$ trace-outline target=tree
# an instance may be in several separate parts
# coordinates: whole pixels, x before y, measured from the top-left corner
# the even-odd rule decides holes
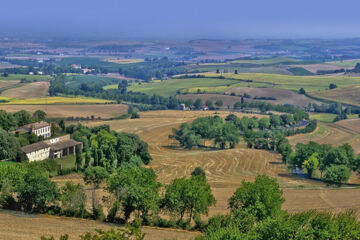
[[[109,175],[105,168],[98,166],[94,166],[96,167],[89,167],[85,170],[84,175],[84,180],[86,184],[93,184],[96,189],[98,188],[101,183],[107,179]]]
[[[38,110],[34,112],[32,118],[36,121],[42,121],[46,119],[46,114],[45,112],[41,110]]]
[[[143,220],[148,221],[149,213],[150,211],[154,213],[158,210],[160,184],[157,180],[157,176],[152,169],[140,168],[136,167],[132,168],[122,168],[120,167],[115,174],[111,176],[108,180],[108,190],[115,195],[115,197],[120,203],[124,211],[125,219],[127,221],[135,210],[136,214],[136,217],[141,217]]]
[[[271,122],[270,124],[270,119],[268,118],[262,118],[258,121],[259,125],[259,128],[263,130],[266,129],[270,128]]]
[[[235,69],[234,74],[238,74],[238,70],[236,70]]]
[[[164,204],[165,208],[171,212],[176,213],[180,215],[179,221],[182,221],[185,213],[189,214],[188,222],[190,223],[194,215],[203,214],[208,214],[209,207],[215,205],[216,202],[214,196],[212,195],[210,186],[204,177],[200,175],[196,176],[193,176],[189,178],[184,178],[174,179],[171,184],[166,187],[166,191],[164,199]]]
[[[66,127],[65,124],[64,120],[62,118],[59,122],[59,127],[61,128],[62,132],[65,132]]]
[[[80,184],[74,184],[71,182],[66,182],[66,183],[60,190],[60,198],[62,211],[63,211],[71,216],[83,216],[85,211],[86,196],[85,191],[82,185]]]
[[[311,178],[314,170],[316,170],[319,165],[319,161],[318,156],[319,154],[315,152],[309,158],[303,162],[302,167],[304,169],[306,169],[308,177]]]
[[[220,98],[219,100],[216,100],[215,105],[218,107],[222,107],[223,106],[223,102]]]
[[[331,165],[330,167],[326,168],[326,171],[324,177],[325,181],[330,182],[328,183],[340,184],[348,181],[351,172],[350,171],[349,167],[348,167],[345,165]]]
[[[194,105],[195,108],[198,109],[202,107],[202,100],[198,98],[198,99],[195,100]]]
[[[21,151],[19,142],[18,142],[12,134],[0,128],[0,160],[18,160],[20,157]]]
[[[281,118],[277,115],[271,115],[270,118],[270,123],[273,128],[276,128],[280,126],[281,124]]]
[[[279,185],[276,179],[267,177],[266,175],[260,175],[256,177],[256,178],[254,183],[243,181],[242,186],[238,188],[234,194],[229,200],[229,206],[232,212],[236,211],[238,209],[242,209],[248,212],[260,220],[277,215],[281,210],[281,204],[285,201],[282,195],[282,190],[280,190]]]
[[[19,204],[25,211],[30,212],[45,212],[47,206],[55,202],[59,198],[59,194],[55,183],[51,181],[48,177],[39,174],[34,171],[29,171],[31,172],[26,173],[24,177],[24,181],[20,185],[18,191],[18,200]]]
[[[22,111],[19,111],[15,113],[14,114],[14,118],[17,123],[18,126],[22,126],[30,123],[31,122],[31,118],[30,114],[26,111],[24,110],[20,110]]]
[[[336,84],[332,83],[329,85],[329,89],[334,89],[338,87]]]
[[[304,88],[300,88],[299,93],[300,94],[306,94],[306,92]]]
[[[81,168],[83,161],[82,151],[81,146],[77,145],[75,148],[75,153],[76,157],[75,161],[77,170],[79,171]]]
[[[200,167],[196,167],[191,173],[191,176],[199,176],[206,177],[206,174],[204,170]]]

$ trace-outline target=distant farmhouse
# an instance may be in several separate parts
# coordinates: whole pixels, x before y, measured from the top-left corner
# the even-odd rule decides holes
[[[47,139],[51,137],[51,125],[44,121],[40,121],[42,122],[33,123],[23,126],[14,131],[17,133],[33,133],[38,136],[42,136],[46,140],[25,146],[21,148],[23,152],[26,156],[30,162],[36,161],[40,161],[51,158],[59,158],[64,157],[70,155],[74,155],[76,146],[82,147],[82,143],[74,140],[70,138],[70,135],[66,135],[54,138]]]
[[[15,130],[15,133],[33,133],[39,137],[41,136],[42,137],[45,139],[51,137],[51,125],[48,123],[44,121],[40,121],[40,122],[33,123],[22,126]]]

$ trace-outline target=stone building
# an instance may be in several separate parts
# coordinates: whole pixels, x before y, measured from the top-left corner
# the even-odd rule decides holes
[[[22,147],[22,150],[27,157],[30,162],[36,161],[40,161],[51,158],[59,158],[64,157],[70,155],[74,155],[75,153],[76,146],[82,147],[82,143],[74,140],[70,138],[70,135],[65,135],[63,136],[45,140],[37,143],[32,144]]]
[[[33,133],[38,136],[42,136],[45,139],[51,137],[51,125],[48,123],[44,121],[39,121],[41,122],[32,123],[22,126],[15,130],[15,133]]]

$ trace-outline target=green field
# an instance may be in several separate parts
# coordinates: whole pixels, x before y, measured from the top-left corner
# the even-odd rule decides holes
[[[20,80],[25,79],[31,81],[47,81],[51,79],[51,76],[47,75],[35,75],[17,74],[9,74],[9,76],[7,77],[3,77],[5,76],[0,75],[0,80]]]
[[[106,90],[114,89],[118,89],[118,84],[112,84],[110,85],[104,86],[103,89]]]
[[[67,82],[67,86],[71,88],[78,88],[80,85],[84,83],[89,84],[93,84],[108,85],[110,84],[119,82],[119,79],[111,78],[101,76],[91,75],[74,74],[70,75],[67,75],[66,78]]]
[[[128,88],[128,91],[139,92],[144,93],[150,95],[157,94],[163,96],[168,96],[175,95],[179,91],[185,91],[188,89],[199,88],[224,87],[227,89],[240,81],[236,80],[224,79],[208,78],[190,78],[186,79],[172,79],[160,81],[155,81],[147,83],[141,83],[141,85],[138,83],[131,84]]]
[[[328,123],[332,123],[337,115],[336,114],[326,113],[319,113],[317,114],[312,114],[310,117],[311,120],[315,119],[322,122]]]
[[[356,67],[354,66],[358,63],[360,63],[360,59],[352,59],[350,60],[336,61],[332,61],[326,62],[327,64],[343,67]]]
[[[307,92],[322,90],[326,90],[329,88],[329,84],[332,83],[336,84],[339,88],[344,87],[360,85],[360,77],[342,76],[293,76],[274,74],[250,73],[241,73],[237,74],[229,73],[220,74],[212,73],[206,73],[202,75],[209,77],[217,77],[222,76],[226,78],[235,79],[251,80],[255,83],[259,83],[268,84],[272,85],[273,87],[291,90],[298,90],[303,87]]]
[[[292,63],[298,63],[302,61],[297,59],[292,58],[282,57],[276,57],[274,58],[262,59],[256,60],[248,59],[244,59],[229,61],[232,63],[247,63],[263,65],[269,65],[280,64],[287,63],[285,64]]]

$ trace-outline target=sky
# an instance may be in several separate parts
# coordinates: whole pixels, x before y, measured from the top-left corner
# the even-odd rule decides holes
[[[214,0],[57,0],[0,0],[0,34],[3,35],[53,38],[126,39],[197,39],[201,38],[218,39],[272,38],[347,38],[360,37],[360,0]]]

